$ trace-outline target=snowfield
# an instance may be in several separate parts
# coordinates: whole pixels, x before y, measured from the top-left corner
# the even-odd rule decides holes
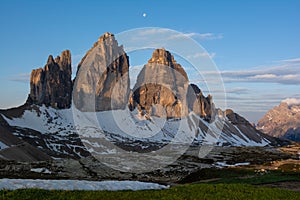
[[[91,153],[107,154],[116,153],[115,149],[108,148],[102,145],[108,142],[120,142],[135,145],[142,145],[142,149],[148,147],[143,145],[152,143],[159,144],[187,144],[198,143],[202,145],[207,145],[222,146],[225,144],[233,146],[266,146],[271,142],[262,137],[257,133],[253,133],[258,139],[255,141],[250,138],[235,125],[232,125],[226,117],[218,116],[213,123],[209,123],[192,112],[186,117],[179,119],[167,119],[151,116],[141,116],[137,110],[131,112],[127,109],[123,110],[119,110],[96,112],[80,112],[73,106],[72,108],[59,110],[50,107],[42,106],[38,106],[38,109],[25,110],[24,114],[18,118],[10,118],[2,115],[9,125],[18,128],[13,134],[21,138],[39,139],[45,141],[39,143],[47,145],[44,148],[63,155],[67,154],[79,157],[83,157],[78,150],[87,151]],[[42,135],[32,134],[25,128],[37,131]],[[6,147],[4,144],[0,143],[1,150]]]
[[[19,189],[27,189],[32,188],[50,190],[106,190],[110,191],[125,190],[145,190],[162,189],[166,189],[170,187],[168,186],[162,185],[155,183],[135,181],[95,181],[73,180],[52,180],[30,179],[0,179],[0,189],[14,190]]]
[[[8,147],[7,145],[0,141],[0,150],[2,150]]]

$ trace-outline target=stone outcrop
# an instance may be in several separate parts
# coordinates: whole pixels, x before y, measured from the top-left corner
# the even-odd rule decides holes
[[[232,138],[234,138],[238,137],[245,141],[246,143],[250,141],[253,142],[259,143],[264,142],[268,143],[272,145],[279,145],[277,144],[282,142],[274,138],[265,134],[264,134],[256,129],[252,124],[243,117],[236,113],[232,110],[231,109],[227,109],[221,114],[228,119],[225,122],[222,130],[224,135],[228,135]],[[218,112],[222,112],[219,109]]]
[[[129,103],[129,108],[132,110],[137,107],[141,111],[148,114],[161,117],[163,116],[169,118],[180,118],[186,116],[189,112],[193,111],[209,122],[215,115],[215,107],[213,103],[212,98],[209,94],[206,98],[196,84],[190,84],[186,73],[182,66],[176,62],[170,52],[163,49],[156,49],[153,53],[152,57],[143,68],[138,76],[136,85],[134,87]]]
[[[83,58],[78,66],[77,74],[74,83],[73,100],[77,109],[84,111],[102,111],[119,109],[123,109],[127,106],[130,92],[130,83],[128,69],[129,71],[129,61],[128,57],[124,51],[123,46],[119,46],[117,41],[115,39],[113,34],[109,33],[106,33],[102,36],[101,36],[91,49],[87,53]]]
[[[53,59],[52,55],[49,56],[47,63],[44,68],[36,69],[32,71],[30,79],[30,93],[28,98],[27,103],[39,105],[43,105],[49,106],[60,109],[69,108],[71,105],[72,87],[71,72],[72,74],[71,65],[71,55],[69,50],[64,50],[61,55]]]
[[[190,84],[188,90],[188,97],[187,95],[188,105],[189,111],[193,111],[194,112],[202,118],[208,121],[209,121],[213,120],[215,116],[217,111],[216,112],[215,106],[213,102],[211,94],[206,97],[204,96],[202,92],[198,87],[198,86],[194,84]]]
[[[300,141],[300,105],[288,105],[287,103],[283,102],[279,104],[281,105],[276,106],[265,114],[262,119],[260,119],[256,127],[265,133],[274,137],[276,137],[288,139],[298,141]]]
[[[226,111],[225,109],[224,116],[226,116],[232,124],[237,125],[241,124],[249,126],[252,126],[247,120],[238,114],[233,111],[234,110],[228,109]]]
[[[153,53],[152,58],[148,62],[143,68],[137,77],[137,81],[133,89],[130,105],[131,109],[137,108],[144,113],[160,117],[175,118],[179,118],[183,116],[187,115],[186,100],[186,93],[188,86],[188,78],[186,73],[182,67],[174,59],[170,52],[169,52],[164,49],[156,49]]]

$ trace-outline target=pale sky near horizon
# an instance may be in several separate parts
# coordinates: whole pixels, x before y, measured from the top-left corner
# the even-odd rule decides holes
[[[50,1],[30,0],[26,1],[16,0],[1,0],[0,5],[0,23],[1,27],[0,38],[0,65],[1,69],[0,82],[0,108],[7,108],[17,106],[24,103],[29,92],[29,75],[32,69],[45,66],[49,53],[56,56],[66,49],[71,49],[73,61],[73,68],[76,69],[76,65],[85,53],[103,32],[111,32],[116,34],[130,29],[146,27],[158,27],[176,30],[190,36],[207,50],[219,69],[222,76],[227,94],[227,101],[228,107],[243,115],[251,121],[256,122],[265,112],[281,102],[285,98],[300,98],[300,11],[300,1],[293,0],[281,1],[254,0],[250,1],[219,1],[215,0],[209,1],[196,0],[192,1],[166,1],[150,0],[128,1],[104,1],[54,0]],[[130,61],[133,66],[134,61]]]

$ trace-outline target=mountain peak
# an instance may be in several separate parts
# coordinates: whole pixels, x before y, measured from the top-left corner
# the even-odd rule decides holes
[[[127,104],[130,91],[130,83],[128,69],[129,71],[129,59],[121,44],[119,47],[118,43],[113,34],[105,32],[98,40],[90,50],[84,56],[78,66],[73,93],[74,101],[76,108],[82,111],[105,111],[116,109],[123,109]]]
[[[167,65],[176,64],[176,62],[172,54],[168,51],[163,48],[159,48],[161,49],[155,49],[152,55],[152,58],[147,62],[149,63],[153,63]]]
[[[180,64],[178,64],[171,53],[163,48],[158,48],[160,49],[155,49],[152,55],[151,59],[148,60],[148,66],[159,65],[169,66],[170,68],[174,69],[178,72],[187,80],[188,80],[188,77],[185,71]]]
[[[106,32],[101,36],[99,37],[98,42],[102,42],[109,38],[114,38],[114,34],[107,32]]]
[[[32,71],[30,78],[30,93],[27,102],[31,104],[51,106],[55,108],[69,108],[71,105],[72,83],[71,76],[71,54],[69,50],[64,50],[60,56],[57,56],[55,60],[51,54],[48,58],[47,63],[44,68],[40,68]]]
[[[113,49],[117,51],[112,53],[116,57],[123,54],[124,53],[123,46],[121,45],[119,46],[117,41],[112,33],[106,32],[98,38],[98,40],[94,43],[93,47],[89,50],[87,52],[83,58],[81,60],[77,67],[77,74],[79,69],[85,60],[91,53],[95,48],[104,48],[103,51],[105,48],[103,47],[108,47],[111,49]]]
[[[300,105],[297,105],[297,101],[298,100],[289,98],[283,101],[277,106],[276,106],[267,112],[259,121],[257,127],[264,132],[274,137],[278,137],[297,141],[300,141]]]
[[[195,94],[197,95],[202,93],[200,88],[196,85],[194,84],[190,84],[190,85],[192,88]]]
[[[55,62],[53,56],[51,55],[49,55],[47,61],[47,63],[48,65],[54,63]]]

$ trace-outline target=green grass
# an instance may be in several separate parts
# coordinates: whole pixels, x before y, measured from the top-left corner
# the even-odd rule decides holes
[[[18,199],[22,200],[29,199],[51,199],[55,200],[64,199],[78,199],[82,200],[89,199],[131,199],[135,200],[140,199],[170,199],[174,200],[179,199],[274,199],[300,199],[300,193],[286,190],[266,188],[249,185],[241,184],[187,184],[185,185],[176,186],[165,190],[128,191],[54,191],[34,189],[16,190],[12,191],[4,190],[0,191],[0,198],[5,199]]]
[[[10,191],[8,190],[4,190],[0,191],[0,199],[72,199],[78,199],[82,200],[89,199],[131,199],[135,200],[142,199],[224,199],[300,199],[300,192],[296,192],[282,189],[269,188],[258,186],[259,184],[273,183],[285,181],[295,181],[300,182],[300,172],[287,171],[283,172],[281,170],[273,171],[269,171],[264,174],[259,174],[250,169],[227,168],[225,169],[203,169],[191,174],[184,179],[180,181],[181,185],[175,186],[165,190],[128,191],[53,191],[34,189],[26,189]],[[208,183],[184,184],[185,183],[193,182],[195,183],[202,180],[210,180]]]

